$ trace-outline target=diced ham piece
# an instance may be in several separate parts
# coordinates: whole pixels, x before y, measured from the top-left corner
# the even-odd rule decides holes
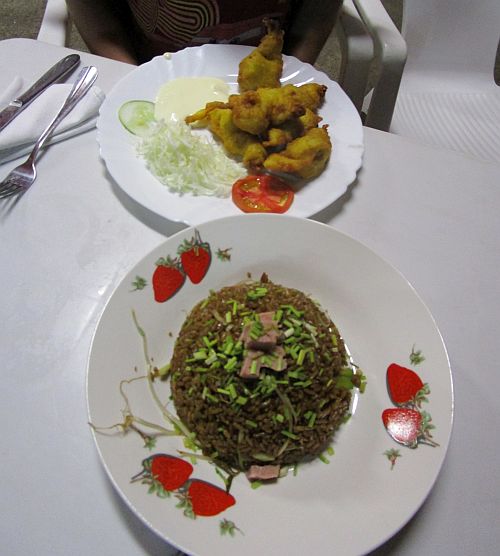
[[[273,347],[277,344],[278,336],[278,329],[274,320],[275,311],[259,313],[258,316],[263,328],[263,333],[258,339],[252,339],[250,335],[252,328],[252,322],[244,326],[240,339],[249,349],[265,351],[272,351]]]
[[[273,311],[268,311],[270,312],[259,313],[259,318],[264,328],[269,328],[273,327],[276,328],[276,324],[274,320],[275,312]]]
[[[276,345],[278,338],[278,329],[276,321],[274,320],[275,314],[274,310],[269,312],[261,313],[260,312],[259,317],[264,329],[264,335],[257,339],[262,342],[265,342]]]
[[[284,347],[277,345],[270,354],[267,354],[262,357],[261,367],[269,368],[275,371],[283,371],[286,369],[287,365],[285,357],[286,353]]]
[[[282,346],[277,345],[278,337],[278,328],[274,320],[275,312],[271,311],[269,312],[259,313],[258,316],[263,328],[263,333],[259,338],[255,339],[251,338],[252,322],[244,326],[240,339],[248,350],[239,375],[244,378],[259,378],[259,372],[261,367],[265,367],[277,371],[282,371],[286,369],[285,351]]]
[[[250,333],[252,326],[251,322],[249,323],[244,326],[241,334],[238,340],[244,343],[245,347],[250,338]]]
[[[262,356],[262,352],[255,351],[249,350],[244,360],[240,373],[240,377],[250,379],[258,379],[260,374],[260,370],[261,364],[260,357]],[[252,364],[255,360],[255,365]],[[252,366],[254,367],[252,370]]]
[[[280,469],[280,465],[252,465],[246,473],[246,477],[250,480],[270,480],[279,478]]]
[[[276,339],[271,338],[269,334],[265,334],[257,339],[249,339],[244,345],[249,349],[269,353],[273,351],[276,346]]]

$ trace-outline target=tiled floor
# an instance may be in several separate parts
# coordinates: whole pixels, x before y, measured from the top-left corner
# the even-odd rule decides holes
[[[1,0],[0,5],[0,40],[17,37],[30,38],[36,38],[43,16],[45,10],[46,0]],[[86,50],[85,44],[73,26],[69,43],[70,46],[79,50]]]

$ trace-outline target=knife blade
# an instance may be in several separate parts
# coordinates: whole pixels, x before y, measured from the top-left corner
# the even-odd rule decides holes
[[[77,67],[80,62],[80,56],[76,54],[71,54],[62,59],[53,66],[38,80],[28,89],[10,103],[5,109],[0,112],[0,132],[20,113],[36,98],[48,87],[60,79],[67,75]]]

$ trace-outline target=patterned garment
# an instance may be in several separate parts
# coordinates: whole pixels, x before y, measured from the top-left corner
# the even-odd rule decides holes
[[[143,36],[142,43],[151,45],[149,49],[159,53],[178,50],[187,46],[197,46],[208,43],[232,43],[256,45],[265,32],[262,20],[267,17],[279,20],[283,28],[286,29],[292,8],[298,3],[293,0],[251,0],[243,3],[235,0],[127,0],[137,27]]]

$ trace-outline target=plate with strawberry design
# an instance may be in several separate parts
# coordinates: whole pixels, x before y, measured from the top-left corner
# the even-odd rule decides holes
[[[173,221],[194,225],[220,217],[239,214],[240,210],[233,203],[229,192],[227,198],[174,192],[164,185],[148,170],[144,158],[138,155],[138,140],[121,123],[118,114],[123,104],[136,99],[154,102],[161,86],[170,81],[182,77],[214,77],[227,83],[231,93],[238,93],[237,77],[239,61],[251,51],[251,47],[240,45],[222,45],[209,44],[199,47],[187,48],[166,57],[157,57],[133,70],[117,83],[107,95],[101,107],[97,124],[100,153],[110,174],[122,190],[140,205],[156,214]],[[333,147],[329,163],[324,171],[316,178],[299,186],[295,186],[295,199],[287,213],[294,216],[309,217],[321,211],[338,199],[355,179],[357,172],[361,166],[364,147],[361,120],[353,104],[340,86],[325,74],[291,56],[285,56],[281,83],[299,85],[314,82],[328,87],[323,105],[319,109],[322,125],[327,124]],[[195,133],[213,142],[212,134],[196,128]]]
[[[294,554],[315,553],[364,554],[384,543],[409,521],[422,504],[437,479],[449,444],[453,418],[453,385],[446,348],[432,315],[407,280],[393,267],[364,245],[324,224],[285,215],[244,215],[221,218],[181,231],[150,252],[132,268],[110,298],[95,331],[88,366],[87,390],[90,426],[104,467],[127,506],[168,543],[190,554]],[[198,451],[195,438],[178,417],[170,394],[169,363],[180,327],[193,306],[214,291],[250,278],[258,280],[265,272],[273,282],[303,291],[319,303],[338,327],[357,369],[361,369],[366,382],[363,388],[353,388],[350,415],[320,457],[294,467],[278,480],[250,482],[242,472],[229,481],[227,474]]]

